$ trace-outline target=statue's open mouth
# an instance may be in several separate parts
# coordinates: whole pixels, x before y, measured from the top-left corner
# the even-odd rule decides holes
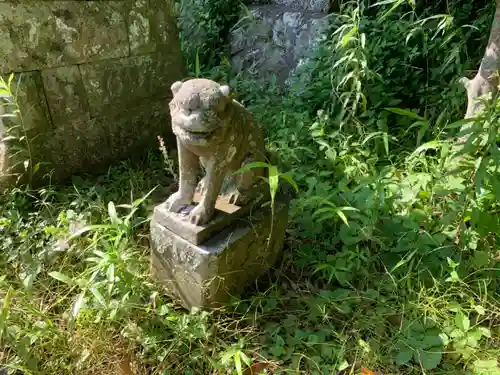
[[[208,131],[196,131],[186,130],[185,128],[185,132],[193,136],[203,138],[207,138],[211,136],[215,131],[216,130]]]

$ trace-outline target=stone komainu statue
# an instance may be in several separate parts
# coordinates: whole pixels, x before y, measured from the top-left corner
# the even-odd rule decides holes
[[[266,162],[268,154],[265,147],[263,133],[248,110],[230,96],[230,88],[207,79],[192,79],[183,83],[179,81],[170,86],[174,97],[169,104],[170,108],[172,128],[177,140],[179,163],[179,189],[167,199],[167,207],[170,211],[177,212],[192,202],[195,191],[199,191],[202,197],[200,202],[189,214],[190,222],[197,225],[205,224],[212,218],[218,196],[229,197],[229,202],[238,205],[244,205],[266,191],[260,178],[265,175],[265,167],[252,168],[242,173],[233,174],[233,172],[250,163],[257,162]],[[197,180],[200,164],[205,171],[205,175],[197,185]]]

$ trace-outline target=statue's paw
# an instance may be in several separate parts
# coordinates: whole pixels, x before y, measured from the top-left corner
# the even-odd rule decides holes
[[[195,225],[201,225],[205,224],[212,218],[213,210],[207,210],[203,205],[199,204],[190,212],[189,217],[190,222]]]
[[[166,206],[169,211],[178,213],[183,208],[191,203],[190,200],[184,198],[180,193],[181,192],[176,192],[169,197],[166,202]]]

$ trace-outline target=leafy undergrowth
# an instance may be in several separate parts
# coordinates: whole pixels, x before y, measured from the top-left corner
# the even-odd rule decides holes
[[[456,80],[477,66],[493,14],[491,1],[456,0],[443,2],[382,1],[378,6],[365,7],[365,2],[345,2],[342,15],[333,17],[331,34],[318,46],[316,56],[304,64],[286,92],[231,73],[227,66],[196,67],[196,74],[229,82],[239,100],[254,112],[268,134],[269,146],[279,151],[282,170],[290,173],[300,189],[292,205],[284,262],[221,310],[187,312],[165,296],[149,274],[148,218],[154,203],[167,195],[171,181],[165,177],[160,151],[138,165],[130,162],[111,168],[108,174],[99,178],[75,178],[71,186],[38,190],[12,189],[2,197],[0,216],[1,245],[0,254],[0,364],[11,373],[38,374],[252,374],[264,369],[273,374],[455,374],[500,375],[500,253],[498,248],[500,185],[498,138],[500,127],[500,101],[490,101],[483,115],[467,124],[461,120],[466,97]],[[464,145],[453,144],[453,136],[468,135]],[[187,44],[185,51],[198,50]]]
[[[165,195],[156,190],[150,195],[153,181],[167,184],[156,177],[162,166],[158,158],[149,162],[150,171],[126,162],[95,181],[75,179],[72,187],[36,191],[11,190],[4,198],[1,215],[2,247],[0,254],[2,307],[0,317],[1,361],[5,368],[28,374],[183,374],[236,373],[248,363],[264,366],[274,374],[394,374],[425,373],[427,368],[442,374],[496,374],[499,338],[498,255],[487,241],[494,241],[494,234],[480,240],[456,213],[467,212],[467,199],[460,197],[465,177],[444,178],[435,164],[431,172],[409,173],[393,167],[375,179],[333,194],[345,206],[356,206],[359,211],[344,211],[349,224],[333,219],[334,210],[322,210],[318,221],[309,218],[309,226],[294,216],[288,234],[286,257],[281,268],[270,273],[241,297],[222,310],[206,312],[187,312],[163,295],[161,289],[148,274],[149,261],[147,218],[155,201]],[[322,214],[335,222],[336,229],[326,240]]]

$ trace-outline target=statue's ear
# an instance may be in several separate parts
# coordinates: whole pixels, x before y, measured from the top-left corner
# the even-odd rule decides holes
[[[181,81],[175,81],[171,86],[171,90],[174,95],[178,93],[178,92],[181,88],[183,84]]]
[[[231,92],[229,86],[225,85],[221,86],[220,85],[219,92],[220,94],[218,98],[218,102],[217,107],[219,112],[224,112],[228,104],[232,101]]]
[[[229,96],[231,92],[230,87],[226,85],[224,85],[219,88],[219,89],[223,96],[224,95],[225,97],[229,97]]]

